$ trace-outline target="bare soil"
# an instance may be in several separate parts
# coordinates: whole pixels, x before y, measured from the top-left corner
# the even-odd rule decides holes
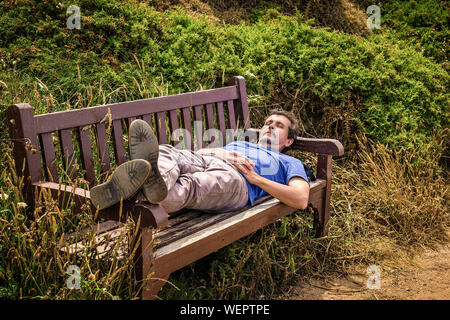
[[[418,266],[411,266],[385,271],[381,269],[380,276],[381,284],[380,289],[369,289],[367,285],[369,274],[358,274],[345,277],[337,277],[325,280],[323,279],[312,279],[302,280],[290,288],[283,294],[278,297],[278,299],[285,300],[450,300],[450,243],[448,243],[436,251],[428,250],[418,257]]]

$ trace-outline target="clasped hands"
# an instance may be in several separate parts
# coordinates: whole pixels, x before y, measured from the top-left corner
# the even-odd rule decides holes
[[[220,148],[214,149],[202,149],[198,151],[201,154],[212,154],[217,156],[227,161],[233,165],[237,170],[243,174],[249,183],[253,184],[257,184],[261,176],[255,172],[253,168],[256,165],[250,159],[241,153]]]
[[[255,164],[247,157],[239,152],[233,151],[223,150],[226,151],[223,158],[228,161],[239,171],[243,174],[249,183],[253,184],[257,184],[258,180],[261,177],[254,170]]]

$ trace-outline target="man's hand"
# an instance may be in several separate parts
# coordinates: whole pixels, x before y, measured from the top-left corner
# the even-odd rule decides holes
[[[260,181],[261,176],[254,171],[253,166],[246,163],[238,163],[234,165],[245,177],[250,184],[253,184],[258,185],[259,179]]]
[[[227,152],[224,159],[228,161],[234,165],[238,170],[240,166],[248,170],[252,170],[253,172],[253,168],[255,165],[249,158],[242,154],[238,152],[234,151],[230,151],[224,150],[227,151]]]
[[[234,151],[230,151],[225,149],[219,148],[213,148],[209,149],[201,149],[197,151],[199,154],[208,155],[214,155],[226,160],[232,164],[238,169],[237,165],[241,165],[248,169],[248,170],[252,169],[255,165],[249,158],[242,154],[238,152]]]
[[[259,175],[253,170],[253,167],[249,168],[239,163],[236,168],[244,175],[248,182],[258,186],[282,202],[294,208],[300,209],[304,209],[308,206],[309,192],[309,184],[302,178],[298,177],[294,177],[289,180],[288,185],[284,185],[270,180]]]
[[[235,168],[242,173],[250,184],[253,184],[258,186],[282,202],[294,208],[304,209],[308,206],[309,192],[309,184],[303,179],[299,177],[294,177],[289,180],[288,185],[284,185],[270,180],[261,176],[255,172],[253,168],[255,165],[248,157],[238,152],[230,151],[220,148],[213,148],[209,149],[201,149],[196,152],[206,155],[216,155],[228,161],[233,164]]]

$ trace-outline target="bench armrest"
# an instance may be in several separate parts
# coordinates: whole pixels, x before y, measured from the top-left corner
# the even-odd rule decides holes
[[[321,154],[336,156],[340,156],[344,154],[344,148],[339,140],[331,139],[307,138],[301,137],[297,137],[291,147],[292,149],[297,150],[311,152]]]
[[[43,181],[39,181],[32,184],[32,186],[40,189],[39,192],[42,192],[42,189],[44,189],[51,193],[52,198],[57,200],[59,202],[60,208],[64,208],[69,205],[72,200],[78,209],[84,205],[88,204],[95,213],[95,209],[90,200],[90,195],[89,191],[82,188],[78,188],[68,185],[52,182]]]
[[[140,220],[140,227],[153,227],[158,230],[167,226],[169,216],[162,206],[152,204],[146,201],[141,192],[134,197],[122,203],[122,213],[129,213],[135,222]],[[90,192],[87,190],[53,182],[40,182],[33,183],[33,186],[42,189],[47,189],[51,194],[53,198],[58,200],[60,207],[63,208],[69,205],[73,201],[77,209],[87,205],[90,209],[92,213],[97,214],[97,210],[90,200]],[[97,218],[102,218],[125,222],[127,214],[123,214],[119,215],[120,211],[120,204],[115,205],[98,212]]]

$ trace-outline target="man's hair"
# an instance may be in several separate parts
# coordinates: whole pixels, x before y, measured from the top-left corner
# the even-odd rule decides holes
[[[269,116],[274,115],[282,115],[289,119],[291,123],[289,127],[288,136],[288,138],[292,138],[295,139],[298,135],[299,131],[299,127],[298,120],[294,113],[289,111],[287,111],[280,109],[271,109],[270,112]]]

